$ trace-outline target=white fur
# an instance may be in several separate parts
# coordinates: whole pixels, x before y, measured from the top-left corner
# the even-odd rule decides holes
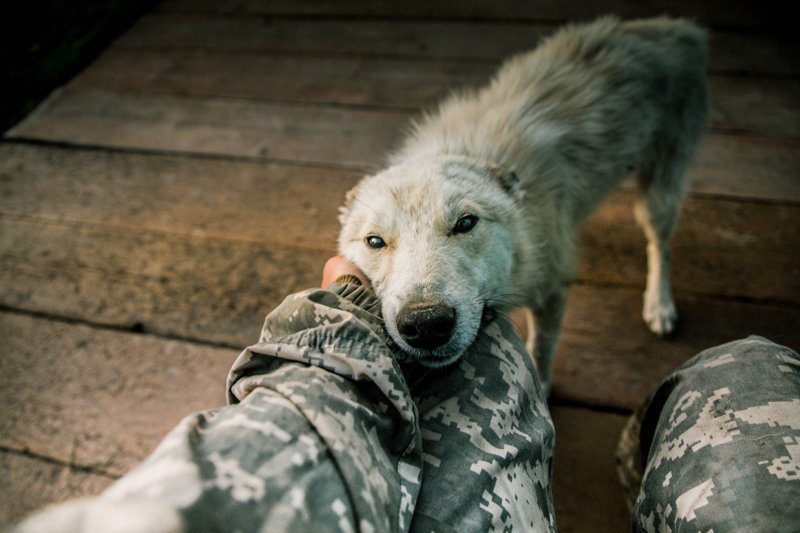
[[[387,331],[402,349],[432,367],[454,362],[475,338],[485,306],[502,309],[527,305],[535,312],[535,353],[542,380],[549,384],[551,359],[558,333],[568,288],[575,275],[573,239],[580,224],[624,177],[636,171],[639,187],[635,216],[647,235],[649,268],[643,316],[654,333],[670,334],[677,318],[669,286],[669,238],[674,230],[684,188],[687,163],[704,128],[707,113],[705,32],[689,22],[664,18],[623,23],[609,16],[589,24],[565,27],[533,51],[509,59],[488,86],[474,93],[456,94],[441,104],[438,110],[419,121],[386,170],[366,178],[349,193],[341,217],[340,252],[366,272],[382,300]],[[429,351],[410,347],[399,333],[395,322],[401,308],[420,302],[443,302],[455,308],[457,320],[454,335],[446,345]],[[462,215],[478,215],[478,225],[466,234],[451,231]],[[380,236],[388,245],[374,250],[364,240],[371,235]]]

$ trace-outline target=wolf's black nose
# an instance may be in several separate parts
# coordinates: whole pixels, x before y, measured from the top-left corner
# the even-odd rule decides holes
[[[421,302],[404,307],[398,315],[397,320],[398,331],[405,341],[412,347],[422,349],[431,350],[445,344],[451,337],[456,321],[455,309],[447,305],[440,303]]]

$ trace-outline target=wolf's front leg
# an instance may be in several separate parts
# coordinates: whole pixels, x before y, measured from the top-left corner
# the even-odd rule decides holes
[[[556,290],[541,305],[533,307],[534,323],[533,354],[538,371],[541,383],[546,396],[549,396],[552,379],[552,362],[564,312],[569,286],[565,284]]]

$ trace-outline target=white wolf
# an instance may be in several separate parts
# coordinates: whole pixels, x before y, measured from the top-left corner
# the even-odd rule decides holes
[[[574,238],[580,224],[621,180],[634,171],[639,185],[634,214],[647,236],[648,273],[642,315],[652,331],[661,336],[672,332],[677,316],[670,289],[668,241],[674,230],[683,192],[688,161],[704,129],[707,115],[705,32],[690,22],[665,18],[625,22],[607,16],[589,24],[566,26],[535,49],[507,60],[488,86],[474,93],[454,95],[417,123],[387,170],[363,179],[347,196],[341,215],[340,252],[370,277],[380,299],[387,331],[402,350],[431,368],[451,364],[473,342],[486,308],[530,307],[536,320],[532,348],[543,383],[549,386],[551,361],[569,286],[575,277]]]

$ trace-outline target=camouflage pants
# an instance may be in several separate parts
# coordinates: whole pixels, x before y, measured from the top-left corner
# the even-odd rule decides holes
[[[339,284],[333,291],[312,290],[290,296],[267,318],[259,342],[243,351],[228,376],[229,406],[188,416],[174,428],[149,458],[96,498],[60,506],[25,521],[18,531],[100,532],[127,531],[425,531],[556,530],[550,485],[554,439],[552,422],[528,356],[505,317],[488,317],[475,343],[454,367],[435,372],[398,359],[384,333],[375,296],[360,287]],[[622,448],[649,459],[634,517],[636,529],[667,532],[685,524],[693,531],[713,527],[725,531],[741,514],[764,515],[762,494],[768,494],[796,524],[797,497],[798,427],[798,355],[764,341],[751,339],[710,355],[702,355],[663,384],[640,421],[641,431],[629,431]],[[739,403],[744,386],[740,367],[760,360],[771,372],[761,394]],[[746,439],[732,454],[722,455],[742,434]],[[708,368],[720,371],[719,380],[705,381]],[[756,443],[759,454],[742,452],[747,443]],[[747,486],[747,479],[758,479],[759,491]],[[633,454],[627,454],[625,464],[634,465]],[[740,360],[745,351],[758,355]],[[750,433],[763,426],[768,432]]]
[[[620,475],[629,490],[634,532],[689,531],[800,532],[800,355],[760,337],[752,337],[704,351],[683,365],[660,385],[650,401],[630,421],[621,439],[618,454]]]

